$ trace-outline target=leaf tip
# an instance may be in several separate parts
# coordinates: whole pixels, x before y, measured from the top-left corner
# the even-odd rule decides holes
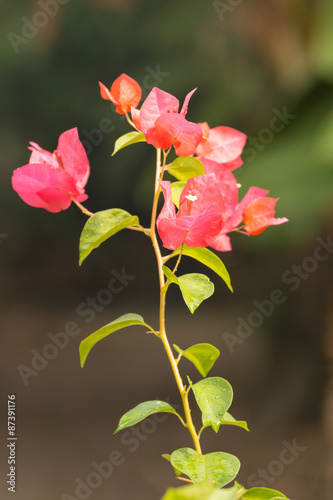
[[[79,348],[80,364],[81,368],[85,368],[84,367],[87,357],[88,354],[84,352],[84,347],[83,342],[84,342],[83,340],[80,344]]]

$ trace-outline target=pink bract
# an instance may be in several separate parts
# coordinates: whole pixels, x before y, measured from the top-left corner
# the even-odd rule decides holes
[[[270,198],[264,198],[270,191],[252,186],[239,203],[238,198],[239,186],[234,176],[225,165],[206,159],[202,159],[206,171],[206,175],[195,177],[188,180],[180,196],[178,213],[171,199],[171,184],[167,181],[161,182],[165,202],[157,221],[157,229],[165,247],[173,250],[180,247],[184,243],[190,247],[204,247],[209,246],[219,251],[231,251],[230,239],[227,233],[244,230],[251,234],[259,234],[270,224],[280,224],[287,221],[287,219],[274,219],[274,208],[276,201]],[[240,225],[244,219],[245,227]]]
[[[259,234],[265,230],[268,226],[273,225],[278,225],[288,221],[288,219],[284,217],[282,218],[275,218],[275,206],[278,199],[268,198],[260,198],[256,199],[249,204],[246,208],[244,212],[243,217],[245,225],[244,229],[249,233],[247,234],[255,235]]]
[[[141,107],[140,114],[132,111],[132,117],[138,129],[144,133],[147,142],[157,148],[167,150],[173,145],[178,156],[188,156],[194,154],[196,149],[202,138],[202,131],[200,126],[185,119],[190,98],[195,90],[191,91],[186,97],[180,113],[179,112],[179,101],[172,95],[157,88],[153,88]]]
[[[255,187],[251,187],[242,200],[238,203],[238,185],[235,177],[225,165],[207,159],[201,158],[201,160],[204,165],[206,174],[214,174],[216,178],[216,182],[224,201],[225,207],[224,211],[223,224],[221,231],[210,245],[213,248],[220,251],[231,251],[231,246],[230,239],[227,233],[236,230],[237,226],[242,222],[244,211],[249,204],[257,198],[266,196],[270,191]]]
[[[201,141],[196,150],[196,155],[222,164],[231,163],[229,167],[231,171],[242,164],[240,157],[246,142],[247,136],[238,130],[229,127],[219,126],[209,130],[208,138]],[[205,122],[205,133],[207,134],[208,130]],[[230,162],[237,162],[234,164]]]
[[[43,208],[51,212],[55,213],[68,208],[73,200],[81,202],[87,199],[84,189],[88,179],[90,171],[89,162],[84,148],[79,139],[77,128],[73,128],[60,135],[58,143],[58,147],[53,154],[42,149],[38,144],[31,142],[29,148],[32,152],[30,157],[29,164],[15,170],[12,177],[12,186],[24,202],[34,207]]]
[[[171,184],[168,180],[160,182],[165,201],[164,205],[157,219],[157,228],[165,248],[171,249],[175,249],[179,247],[184,243],[190,247],[206,247],[220,233],[222,226],[224,205],[222,197],[216,185],[215,175],[206,175],[197,177],[188,180],[184,189],[180,197],[178,213],[171,199]]]

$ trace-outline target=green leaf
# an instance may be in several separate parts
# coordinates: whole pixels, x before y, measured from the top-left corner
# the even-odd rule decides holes
[[[187,359],[191,361],[198,370],[203,377],[206,377],[209,372],[220,355],[220,352],[217,348],[210,344],[205,343],[201,343],[192,346],[183,351],[178,346],[174,345],[176,351]]]
[[[234,487],[221,490],[205,485],[190,485],[177,488],[172,488],[168,489],[162,500],[237,500],[237,489]]]
[[[179,416],[175,409],[169,404],[165,402],[158,400],[154,400],[141,403],[126,413],[122,416],[114,433],[115,434],[120,431],[134,425],[143,420],[149,416],[156,413],[163,412],[167,412],[172,413]]]
[[[211,426],[216,433],[217,433],[226,412],[232,403],[233,395],[233,391],[229,382],[222,378],[218,377],[211,377],[202,380],[191,386],[195,396],[198,405],[202,413],[202,421],[204,427]]]
[[[221,420],[221,425],[231,425],[240,427],[247,431],[249,431],[249,429],[246,421],[237,421],[230,413],[226,412],[223,417],[222,422]]]
[[[192,248],[184,246],[182,254],[191,257],[195,259],[208,267],[220,276],[225,282],[230,290],[233,291],[231,283],[229,274],[225,266],[221,260],[214,253],[209,250],[205,248]],[[180,248],[175,250],[172,255],[175,256],[180,253]]]
[[[191,178],[205,174],[205,170],[204,166],[201,161],[193,157],[178,157],[167,167],[167,171],[177,179],[180,181],[186,181]]]
[[[190,478],[196,484],[205,484],[219,488],[220,488],[232,481],[236,476],[240,467],[240,463],[237,457],[223,452],[214,452],[206,455],[202,455],[196,451],[190,448],[182,448],[173,452],[171,456],[171,462],[172,466],[179,470]]]
[[[79,249],[79,265],[81,265],[88,255],[103,242],[121,230],[129,226],[133,226],[140,227],[138,216],[133,216],[124,210],[118,209],[110,209],[104,211],[98,212],[89,218],[86,223],[81,234]]]
[[[85,363],[87,357],[89,353],[96,343],[103,339],[114,332],[132,325],[139,325],[147,327],[150,331],[154,331],[149,325],[145,323],[141,315],[129,313],[122,316],[110,323],[106,325],[90,335],[80,343],[79,352],[80,353],[81,367],[83,367]]]
[[[174,182],[171,184],[171,188],[172,202],[177,206],[175,207],[179,208],[179,202],[180,196],[186,184],[186,183],[182,181],[177,181],[179,182]]]
[[[162,457],[166,460],[171,463],[171,455],[169,454],[162,454]],[[180,471],[175,468],[173,468],[174,470],[174,472],[176,476],[180,476],[181,475],[181,471]]]
[[[167,266],[162,266],[164,273],[170,282],[177,284],[180,288],[183,298],[191,313],[193,314],[202,301],[210,297],[214,292],[214,284],[210,281],[208,277],[202,274],[194,273],[181,276],[178,278]]]
[[[259,488],[252,488],[243,493],[240,499],[243,500],[284,500],[288,498],[283,494],[276,490],[275,490],[257,487]]]
[[[178,285],[179,285],[179,281],[175,274],[166,266],[162,266],[163,271],[165,275],[169,281]]]
[[[194,313],[197,308],[203,301],[211,296],[214,292],[214,285],[209,279],[206,275],[195,273],[191,273],[179,277],[178,279],[179,285],[183,298],[191,313]]]
[[[132,144],[139,142],[145,142],[146,140],[144,134],[140,132],[133,131],[125,134],[116,140],[114,150],[111,156],[115,155],[119,150]]]

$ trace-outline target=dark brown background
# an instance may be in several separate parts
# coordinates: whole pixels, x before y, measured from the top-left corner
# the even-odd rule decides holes
[[[0,199],[2,216],[0,229],[1,311],[1,442],[1,498],[10,498],[3,476],[8,472],[6,442],[6,394],[17,395],[17,500],[66,499],[65,493],[75,498],[76,478],[86,482],[94,466],[113,457],[117,466],[87,498],[99,500],[159,500],[168,486],[178,485],[168,464],[159,456],[191,443],[173,415],[164,422],[149,421],[138,428],[139,435],[112,435],[121,415],[141,401],[159,398],[180,404],[168,365],[158,341],[133,328],[113,336],[94,348],[83,371],[79,366],[78,349],[81,339],[121,314],[134,311],[156,325],[157,287],[152,248],[142,235],[123,232],[94,252],[80,269],[77,264],[79,236],[86,218],[73,207],[61,214],[52,214],[26,206],[10,188],[11,171],[27,162],[29,139],[52,151],[61,132],[77,125],[88,152],[92,170],[86,205],[92,212],[117,206],[139,215],[144,224],[148,221],[152,187],[153,152],[141,143],[110,157],[115,139],[128,130],[125,124],[99,96],[98,79],[109,85],[122,71],[134,77],[147,93],[154,84],[182,99],[191,88],[198,87],[187,116],[192,120],[234,126],[249,135],[244,167],[236,173],[244,191],[252,184],[269,189],[273,197],[280,197],[277,216],[289,216],[290,222],[254,238],[233,236],[233,252],[221,255],[232,277],[234,295],[212,273],[216,294],[191,316],[175,289],[170,292],[167,323],[171,340],[184,348],[197,342],[211,342],[221,349],[221,356],[211,374],[227,378],[234,386],[233,416],[248,421],[251,433],[230,426],[216,435],[209,429],[203,435],[204,452],[222,450],[238,455],[243,465],[238,480],[249,488],[262,468],[270,471],[266,486],[282,490],[293,500],[331,499],[333,470],[332,391],[332,254],[319,262],[312,257],[320,241],[332,238],[333,93],[332,8],[331,1],[278,0],[243,2],[116,0],[68,2],[29,38],[13,48],[13,34],[25,37],[27,20],[43,23],[41,2],[19,1],[1,5],[1,34]],[[237,336],[238,317],[245,321],[258,309],[253,301],[266,302],[277,288],[284,298],[243,343],[228,348],[226,333]],[[84,315],[88,298],[101,298],[113,271],[121,272],[136,277],[100,311]],[[57,353],[24,382],[17,367],[30,367],[35,353]],[[50,337],[74,326],[80,330],[62,350],[44,347],[53,342]],[[279,132],[272,131],[272,118],[284,110],[293,115]],[[296,442],[299,449],[294,460],[281,465],[284,449]],[[181,272],[205,272],[201,265],[188,261],[182,263]],[[184,360],[183,373],[198,381],[194,368]],[[111,128],[100,132],[105,119]]]

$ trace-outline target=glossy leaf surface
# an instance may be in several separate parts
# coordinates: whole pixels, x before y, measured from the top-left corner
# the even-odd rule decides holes
[[[179,276],[178,281],[179,285],[183,298],[191,313],[194,313],[198,306],[205,300],[211,296],[214,292],[214,284],[210,281],[208,277],[202,274],[194,273]]]
[[[204,485],[190,485],[177,488],[172,488],[168,489],[162,500],[237,500],[237,489],[234,487],[221,490],[208,486]]]
[[[179,281],[175,274],[166,266],[162,266],[163,271],[168,280],[172,283],[179,285]]]
[[[259,488],[252,488],[243,493],[241,497],[240,496],[241,500],[284,500],[288,498],[283,494],[276,490],[275,490],[257,487]]]
[[[236,476],[240,467],[240,462],[235,456],[222,452],[215,452],[204,455],[199,454],[198,452],[190,448],[181,448],[181,449],[174,451],[171,456],[171,462],[172,466],[179,470],[190,478],[196,484],[205,484],[220,488],[232,481]]]
[[[191,248],[184,246],[183,251],[183,255],[189,256],[205,265],[212,270],[222,278],[225,282],[230,290],[233,291],[231,283],[229,274],[225,266],[218,256],[211,251],[206,248]],[[180,248],[173,252],[173,255],[178,255],[180,252]]]
[[[243,428],[244,430],[249,431],[249,429],[246,421],[239,421],[234,418],[230,413],[226,412],[223,417],[222,422],[221,420],[221,425],[231,425]]]
[[[176,181],[178,182],[173,182],[171,185],[171,191],[172,201],[175,205],[178,209],[179,207],[179,200],[182,192],[186,184],[185,182],[181,181]]]
[[[127,133],[117,139],[115,143],[114,150],[112,154],[113,157],[119,150],[124,148],[132,144],[139,142],[145,142],[146,140],[144,134],[140,132],[133,131],[128,133]]]
[[[127,212],[121,209],[110,209],[104,211],[98,212],[89,218],[86,223],[81,234],[79,248],[79,264],[81,265],[88,255],[103,242],[121,230],[129,226],[135,226],[140,227],[138,216],[133,216]]]
[[[161,412],[167,412],[172,413],[178,415],[175,409],[169,404],[165,402],[158,400],[154,400],[141,403],[126,413],[122,416],[114,433],[115,434],[119,431],[134,425],[148,417],[153,414]]]
[[[190,178],[206,174],[205,173],[205,169],[201,161],[193,157],[179,157],[172,162],[167,168],[167,171],[177,179],[180,181],[186,181]]]
[[[232,387],[225,379],[218,377],[211,377],[202,380],[191,386],[195,396],[198,405],[202,413],[202,422],[204,427],[211,426],[215,432],[218,432],[220,426],[223,419],[224,415],[232,403],[233,395]]]
[[[140,325],[145,327],[152,331],[151,327],[145,323],[143,319],[140,315],[130,313],[122,316],[110,323],[106,325],[90,335],[80,343],[79,351],[80,355],[81,367],[83,367],[85,363],[87,357],[94,345],[109,335],[121,329],[125,328],[129,326]]]
[[[184,357],[193,363],[203,377],[206,377],[209,371],[210,371],[221,352],[213,345],[204,343],[200,343],[190,347],[185,350],[181,350],[178,346],[174,345],[175,350]]]

